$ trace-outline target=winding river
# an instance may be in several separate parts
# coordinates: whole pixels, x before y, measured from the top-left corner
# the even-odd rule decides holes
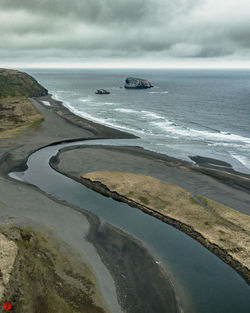
[[[36,186],[45,192],[60,200],[64,200],[77,206],[83,210],[91,211],[100,218],[103,223],[108,222],[137,238],[148,250],[157,262],[168,274],[182,302],[185,313],[250,313],[250,286],[230,267],[224,263],[200,244],[180,231],[166,224],[155,218],[127,205],[105,197],[87,188],[81,184],[53,170],[49,165],[50,158],[56,155],[61,148],[82,144],[88,144],[88,141],[69,143],[62,143],[40,149],[30,156],[27,163],[28,169],[23,172],[10,173],[11,177]]]

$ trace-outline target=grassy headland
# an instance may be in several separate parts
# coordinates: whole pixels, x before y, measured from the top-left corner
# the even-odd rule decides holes
[[[13,97],[20,96],[31,97],[35,97],[47,95],[48,91],[42,86],[32,77],[26,73],[15,70],[5,69],[0,68],[0,98]]]
[[[0,132],[0,138],[7,138],[15,136],[19,134],[19,132],[29,127],[36,127],[43,120],[43,116],[38,112],[29,100],[28,97],[38,96],[47,94],[47,90],[43,87],[32,77],[25,73],[13,70],[0,69]]]
[[[121,196],[120,200],[127,202],[132,205],[139,204],[139,208],[163,220],[165,216],[173,221],[177,221],[181,223],[183,227],[177,227],[192,235],[189,228],[185,229],[188,225],[196,233],[195,237],[204,244],[204,241],[198,239],[197,234],[200,234],[209,244],[219,248],[238,262],[245,268],[245,272],[246,279],[250,273],[250,217],[219,203],[202,196],[193,197],[188,191],[174,184],[145,175],[130,173],[111,171],[98,171],[96,172],[88,173],[81,176],[83,184],[95,184],[96,191],[100,187],[107,188],[110,192],[110,196],[117,194]],[[131,199],[132,202],[126,201]],[[232,262],[228,259],[228,263]]]

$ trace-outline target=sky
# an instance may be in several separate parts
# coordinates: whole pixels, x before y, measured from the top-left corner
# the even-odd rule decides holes
[[[185,68],[207,67],[212,68],[250,68],[250,0],[81,0],[0,0],[0,67],[84,67],[122,67]]]

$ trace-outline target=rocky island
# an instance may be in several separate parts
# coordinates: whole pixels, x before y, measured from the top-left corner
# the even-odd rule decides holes
[[[146,89],[154,87],[148,80],[143,79],[139,78],[130,77],[126,79],[125,82],[124,88],[129,89]]]
[[[104,89],[100,89],[96,90],[95,94],[110,94],[110,92]]]

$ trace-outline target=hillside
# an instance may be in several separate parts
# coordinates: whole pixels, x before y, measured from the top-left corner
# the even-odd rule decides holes
[[[15,70],[4,69],[0,69],[0,138],[7,138],[17,136],[19,132],[29,127],[38,125],[39,123],[43,121],[43,117],[32,104],[28,98],[31,97],[36,97],[45,95],[49,92],[32,77],[26,73]]]
[[[3,69],[0,68],[0,98],[18,96],[35,97],[47,95],[48,91],[42,86],[32,77],[26,73],[15,70]]]

